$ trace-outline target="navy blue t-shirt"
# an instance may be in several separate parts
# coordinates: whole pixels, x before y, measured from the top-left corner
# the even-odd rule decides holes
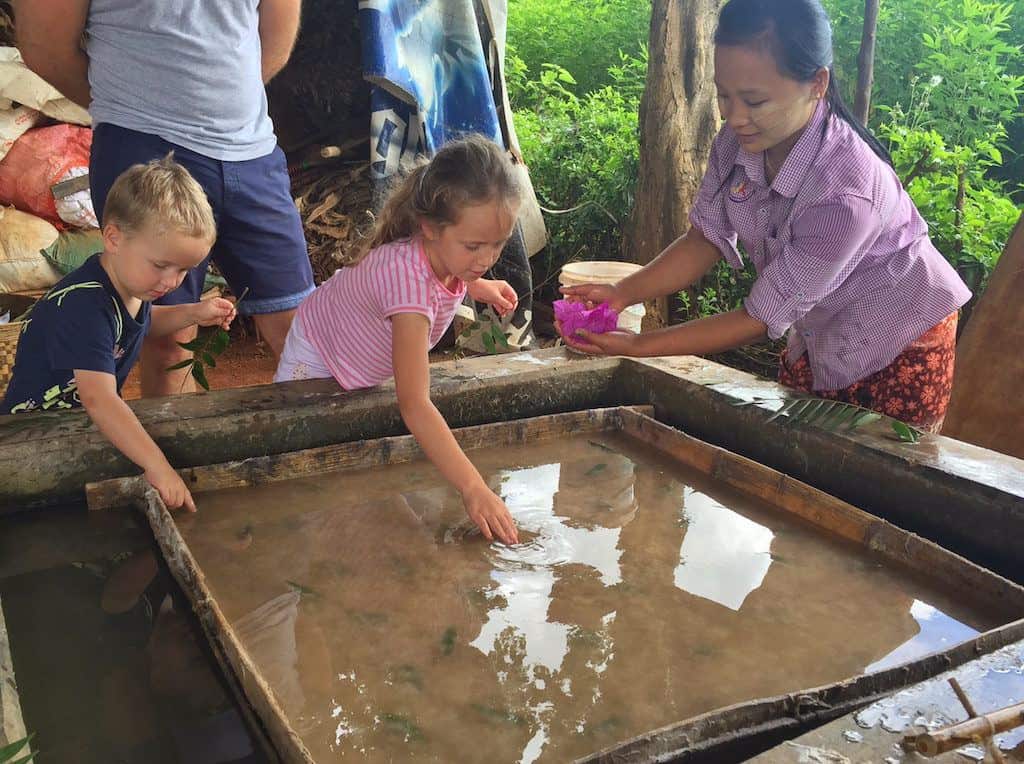
[[[115,374],[118,393],[138,357],[150,320],[150,303],[144,301],[137,317],[131,316],[100,263],[99,255],[94,255],[81,266],[66,276],[35,304],[19,339],[13,374],[0,409],[0,414],[72,408],[81,405],[74,377],[75,369]]]

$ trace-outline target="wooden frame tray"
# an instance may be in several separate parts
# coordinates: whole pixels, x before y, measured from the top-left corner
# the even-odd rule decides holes
[[[1024,637],[1024,597],[1024,589],[928,541],[772,469],[689,436],[652,418],[651,407],[618,407],[560,414],[464,428],[454,432],[463,449],[518,444],[591,432],[618,431],[645,443],[681,464],[752,497],[761,499],[825,532],[850,541],[892,564],[942,579],[945,586],[1007,617],[1008,623],[952,648],[896,667],[783,696],[751,701],[704,714],[632,739],[584,760],[641,762],[690,759],[731,741],[741,729],[783,732],[832,718],[874,698],[927,678]],[[168,567],[190,601],[212,649],[254,727],[265,735],[264,744],[280,761],[305,763],[314,761],[215,600],[201,570],[158,494],[139,476],[88,485],[87,494],[91,510],[133,504],[145,514]],[[181,469],[180,473],[194,492],[251,486],[348,469],[390,465],[420,458],[423,454],[411,435],[333,445],[230,463]]]

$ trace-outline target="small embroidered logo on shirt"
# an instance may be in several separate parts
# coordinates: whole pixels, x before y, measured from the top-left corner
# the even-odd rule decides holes
[[[115,344],[113,349],[113,353],[115,361],[119,360],[124,357],[126,351],[119,344]]]
[[[735,202],[743,202],[750,198],[753,191],[750,181],[746,177],[735,180],[732,184],[729,191],[729,198]]]

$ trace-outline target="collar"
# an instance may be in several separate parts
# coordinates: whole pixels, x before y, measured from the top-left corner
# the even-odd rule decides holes
[[[823,125],[830,114],[824,97],[818,103],[800,137],[783,163],[771,185],[771,189],[788,198],[795,198],[799,190],[803,187],[805,179],[820,151],[823,139]],[[741,147],[737,155],[736,164],[742,167],[750,180],[763,186],[767,185],[765,173],[765,152],[749,153]]]

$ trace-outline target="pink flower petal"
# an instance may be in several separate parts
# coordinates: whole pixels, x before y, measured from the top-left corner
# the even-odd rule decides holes
[[[556,320],[560,323],[563,336],[572,336],[580,329],[596,333],[606,333],[617,328],[619,314],[606,303],[590,309],[586,308],[586,303],[577,301],[557,300],[553,305]]]

